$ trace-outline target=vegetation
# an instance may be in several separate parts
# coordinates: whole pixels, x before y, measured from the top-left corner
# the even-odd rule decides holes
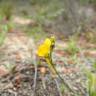
[[[96,0],[6,0],[0,0],[0,96],[12,96],[16,95],[25,96],[66,96],[96,96],[96,30],[96,16],[95,12]]]
[[[4,19],[5,18],[7,20],[11,19],[12,13],[13,8],[11,3],[3,3],[5,4],[2,3],[1,7],[0,5],[0,13]]]
[[[86,72],[88,79],[88,85],[87,83],[88,87],[88,92],[89,96],[95,96],[96,94],[96,74],[93,73],[89,71],[87,71],[87,74]]]
[[[65,50],[65,52],[66,50],[69,54],[74,55],[79,52],[79,48],[78,47],[75,39],[71,37],[69,40],[67,47]]]
[[[1,26],[0,39],[0,47],[4,42],[5,38],[8,31],[8,29],[7,25],[3,25]]]

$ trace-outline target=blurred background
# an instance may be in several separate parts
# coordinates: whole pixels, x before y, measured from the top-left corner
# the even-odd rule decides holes
[[[0,0],[0,18],[5,18],[9,20],[9,22],[13,23],[13,24],[8,24],[12,27],[14,27],[14,24],[16,29],[20,28],[20,30],[22,29],[23,31],[29,35],[31,35],[35,36],[35,38],[41,37],[43,33],[44,36],[51,34],[54,34],[58,36],[58,38],[62,39],[65,37],[67,37],[75,33],[94,32],[96,28],[95,29],[96,21],[96,0],[6,0]]]
[[[96,0],[0,0],[0,96],[55,96],[96,96]],[[56,45],[52,57],[56,69],[66,83],[75,93],[72,93],[57,77],[53,79],[54,76],[52,75],[47,63],[42,60],[41,64],[38,64],[40,58],[38,58],[36,53],[41,42],[45,42],[42,40],[51,36],[56,36]],[[37,71],[34,69],[38,66]],[[36,77],[37,74],[37,79]]]

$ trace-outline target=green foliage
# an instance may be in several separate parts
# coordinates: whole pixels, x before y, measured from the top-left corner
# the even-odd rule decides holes
[[[87,3],[91,0],[80,0],[80,4],[84,5],[85,4],[89,4]]]
[[[0,22],[3,18],[0,14]]]
[[[85,37],[89,42],[94,43],[96,42],[96,38],[95,35],[96,33],[94,32],[87,32],[85,35]]]
[[[9,23],[8,21],[7,25],[6,23],[7,29],[8,32],[12,31],[13,27],[14,29],[15,24],[10,21]]]
[[[96,71],[96,60],[93,64],[93,67]]]
[[[6,37],[7,32],[8,32],[13,28],[13,24],[10,22],[8,22],[8,23],[0,26],[1,31],[0,29],[1,33],[0,31],[0,46],[3,44]]]
[[[78,51],[79,53],[79,47],[78,49],[76,41],[72,38],[70,38],[66,49],[65,50],[69,53],[73,55],[75,55]]]
[[[28,17],[28,13],[27,10],[23,9],[21,12],[24,17]]]
[[[14,64],[10,64],[8,63],[4,65],[5,68],[11,72],[14,67]]]
[[[62,2],[59,2],[59,0],[51,0],[53,1],[47,0],[41,0],[39,1],[37,0],[39,2],[43,1],[42,2],[42,6],[39,6],[37,2],[37,5],[35,7],[36,12],[36,16],[35,14],[32,18],[36,20],[40,23],[44,23],[44,21],[49,20],[54,20],[54,18],[60,15],[64,10]],[[46,6],[45,3],[44,2],[46,2]],[[34,1],[34,0],[31,0],[33,1]],[[35,1],[36,3],[36,0],[35,0]]]
[[[82,5],[91,4],[89,3],[93,4],[96,4],[96,0],[80,0],[80,4]]]
[[[49,3],[51,0],[30,0],[30,3],[33,5],[40,4],[41,5]]]
[[[88,78],[88,89],[87,87],[88,91],[89,96],[96,96],[96,74],[91,72],[88,70],[87,69],[86,74]]]
[[[42,26],[41,25],[31,28],[28,27],[25,31],[26,32],[28,36],[32,36],[35,40],[39,40],[47,35],[43,30]]]
[[[3,44],[6,36],[6,34],[8,31],[8,26],[6,25],[2,25],[1,27],[0,25],[1,30],[0,35],[0,46]]]
[[[62,93],[63,94],[64,94],[65,88],[66,87],[62,84],[60,87],[60,89]]]
[[[34,19],[40,24],[42,24],[43,23],[45,19],[47,14],[45,9],[41,8],[37,10],[37,14],[32,18]]]
[[[96,4],[96,0],[89,0],[92,4]]]
[[[27,33],[32,35],[36,38],[41,38],[43,33],[44,36],[47,36],[44,34],[46,34],[43,29],[45,27],[42,25],[46,25],[47,21],[49,21],[49,22],[53,20],[54,20],[54,18],[61,14],[63,10],[61,6],[58,5],[62,5],[60,4],[62,3],[57,0],[51,0],[53,1],[47,0],[41,0],[39,1],[37,0],[33,0],[31,1],[36,3],[36,6],[34,6],[36,13],[36,14],[32,16],[32,20],[33,19],[40,25],[32,28],[29,28]],[[42,6],[39,6],[40,2],[42,2]]]
[[[3,2],[0,6],[0,13],[4,18],[5,16],[6,20],[9,20],[10,19],[12,14],[13,8],[11,3],[4,3],[3,5]]]

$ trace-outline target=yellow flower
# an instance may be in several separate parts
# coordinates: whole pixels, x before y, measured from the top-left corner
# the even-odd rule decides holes
[[[50,53],[51,41],[48,37],[47,39],[45,39],[44,43],[39,46],[37,53],[37,55],[41,57],[45,57]]]
[[[45,45],[49,47],[51,46],[51,41],[48,37],[46,40],[45,38],[44,45]]]

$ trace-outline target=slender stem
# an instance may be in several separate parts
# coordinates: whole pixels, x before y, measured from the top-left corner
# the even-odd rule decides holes
[[[73,89],[71,87],[66,81],[67,80],[63,80],[65,79],[61,77],[57,71],[52,61],[52,59],[48,58],[46,58],[46,62],[47,62],[49,67],[52,71],[52,73],[57,74],[60,79],[67,88],[73,93],[75,93]]]

